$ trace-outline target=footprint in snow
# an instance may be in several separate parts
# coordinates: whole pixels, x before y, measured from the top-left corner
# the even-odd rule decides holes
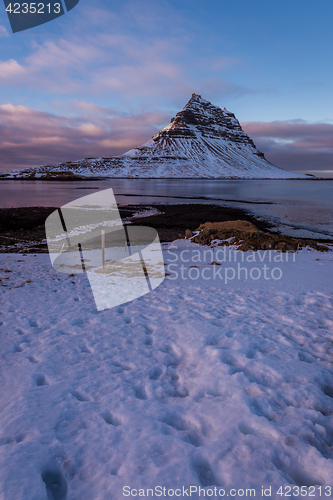
[[[13,437],[6,437],[0,438],[0,446],[8,445],[12,445],[20,443],[24,440],[26,436],[23,434],[18,434]]]
[[[253,359],[256,355],[256,349],[253,347],[251,347],[246,351],[245,356],[249,359]]]
[[[44,375],[42,374],[35,374],[33,377],[34,382],[35,382],[38,387],[48,385],[48,384]]]
[[[148,398],[147,394],[146,393],[145,387],[140,385],[133,388],[134,390],[134,394],[137,399],[143,400],[147,400]]]
[[[104,420],[108,425],[119,426],[122,424],[121,420],[117,417],[108,411],[104,411],[101,415]]]
[[[66,335],[68,334],[64,331],[60,329],[59,329],[55,332],[57,332],[57,335]]]
[[[149,378],[152,380],[156,380],[162,375],[163,371],[161,367],[160,366],[156,366],[151,369],[149,373]]]
[[[167,414],[159,420],[162,422],[178,431],[185,431],[189,429],[187,424],[183,418],[180,415],[176,414],[168,413],[170,414]]]
[[[178,386],[174,388],[174,394],[171,396],[175,397],[184,398],[188,396],[189,394],[188,390],[184,387],[182,386]]]
[[[197,476],[199,481],[203,487],[210,486],[217,486],[218,484],[210,467],[208,463],[207,463],[202,460],[197,460],[199,461],[194,461],[192,464],[192,468],[193,468]]]
[[[81,328],[82,328],[89,325],[90,321],[86,319],[82,318],[78,318],[74,320],[71,323],[72,326],[77,326]]]
[[[179,376],[176,370],[171,366],[169,366],[167,370],[168,373],[170,377],[172,388],[173,386],[173,393],[170,395],[173,397],[186,398],[189,394],[189,393],[187,389],[179,383]]]
[[[184,435],[184,441],[195,447],[199,447],[203,445],[202,440],[199,432],[197,431],[191,431]]]
[[[88,346],[84,344],[83,343],[80,347],[82,353],[92,353],[92,352]]]
[[[47,495],[48,500],[67,500],[67,484],[63,476],[59,472],[47,470],[42,473],[42,479],[45,484]]]
[[[90,401],[90,398],[88,396],[81,393],[78,391],[75,390],[71,391],[72,396],[74,396],[77,400],[81,402],[85,402]]]
[[[129,363],[123,363],[115,361],[111,364],[117,368],[119,368],[124,371],[129,371],[133,369],[134,367],[135,366]]]
[[[36,364],[40,362],[34,357],[34,356],[30,356],[27,358],[31,363]]]

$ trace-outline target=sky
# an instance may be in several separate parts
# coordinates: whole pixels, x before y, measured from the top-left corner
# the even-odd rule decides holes
[[[13,34],[4,7],[0,4],[0,170],[4,171],[86,158],[118,155],[149,140],[187,103],[194,91],[214,104],[232,111],[267,159],[281,168],[295,172],[312,173],[324,177],[333,177],[333,69],[332,60],[333,32],[332,28],[333,4],[330,0],[281,0],[274,2],[267,0],[176,0],[122,0],[80,0],[79,4],[65,15],[41,26]]]

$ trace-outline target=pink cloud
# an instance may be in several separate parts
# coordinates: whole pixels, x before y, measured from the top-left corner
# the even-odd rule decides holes
[[[0,170],[4,171],[12,169],[49,164],[80,159],[86,157],[107,157],[120,154],[148,140],[169,119],[162,113],[143,113],[135,115],[121,116],[114,113],[111,117],[98,107],[81,102],[77,104],[81,110],[81,114],[74,117],[60,116],[55,114],[38,111],[24,106],[15,106],[11,104],[0,105],[0,147],[1,161]],[[84,113],[85,108],[89,113]]]
[[[301,172],[311,171],[315,173],[316,170],[332,170],[333,166],[333,124],[329,123],[308,123],[302,120],[294,120],[282,122],[252,122],[242,123],[243,128],[254,141],[258,148],[264,152],[266,157],[273,163],[283,168]]]
[[[26,73],[26,69],[19,64],[16,60],[12,59],[11,59],[7,61],[0,61],[0,82],[9,83],[12,81],[17,81],[18,78],[22,78],[22,75]]]
[[[265,137],[273,139],[284,139],[306,143],[308,139],[312,142],[327,143],[331,148],[333,144],[333,124],[327,123],[308,123],[302,120],[291,120],[293,121],[279,122],[248,122],[242,124],[249,134],[255,135],[259,137]]]

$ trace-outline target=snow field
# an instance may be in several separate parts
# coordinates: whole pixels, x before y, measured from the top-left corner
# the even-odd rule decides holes
[[[173,489],[194,486],[206,489],[256,488],[256,498],[261,498],[261,486],[272,487],[272,499],[284,498],[277,494],[279,486],[316,486],[315,498],[321,498],[318,487],[333,484],[333,318],[332,255],[301,250],[295,263],[283,263],[284,276],[279,282],[235,280],[231,283],[165,279],[162,285],[148,295],[113,309],[97,312],[87,278],[83,275],[69,276],[54,272],[47,255],[1,255],[0,310],[1,368],[0,498],[11,500],[104,500],[124,498],[123,486],[145,490],[159,486]],[[181,240],[176,251],[199,246]]]

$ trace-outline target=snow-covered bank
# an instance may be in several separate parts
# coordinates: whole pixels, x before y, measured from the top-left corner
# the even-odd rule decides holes
[[[165,499],[174,496],[191,486],[231,496],[231,489],[255,488],[257,498],[261,498],[261,487],[272,487],[272,499],[284,498],[277,491],[288,493],[287,487],[305,486],[302,491],[313,498],[331,497],[328,486],[333,484],[333,315],[332,254],[303,250],[288,262],[269,261],[243,263],[249,268],[273,265],[282,269],[281,280],[246,279],[220,280],[206,280],[201,271],[214,268],[202,260],[193,263],[189,258],[200,246],[181,240],[165,256],[169,263],[199,270],[199,278],[185,280],[171,272],[160,287],[151,293],[121,307],[97,313],[87,277],[61,275],[52,270],[48,255],[0,255],[1,281],[0,293],[1,373],[0,496],[5,500],[96,500],[122,499],[125,485],[152,496],[147,489],[159,486],[167,488]],[[192,498],[204,498],[202,494],[192,488]],[[222,262],[222,269],[238,264]]]

